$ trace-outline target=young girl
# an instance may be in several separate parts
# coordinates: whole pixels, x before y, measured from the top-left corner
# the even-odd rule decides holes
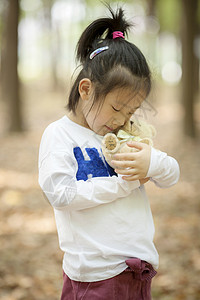
[[[128,143],[130,147],[135,147],[139,151],[128,154],[119,154],[113,157],[114,170],[106,163],[101,151],[101,141],[105,133],[117,131],[131,116],[149,94],[151,87],[150,71],[144,56],[136,46],[125,39],[125,35],[130,25],[124,18],[124,12],[120,7],[115,14],[110,8],[111,18],[102,18],[95,21],[86,28],[79,40],[77,50],[77,58],[82,62],[82,68],[70,92],[66,115],[48,126],[43,135],[40,147],[39,160],[39,183],[44,193],[54,210],[59,239],[60,247],[64,252],[63,265],[63,275],[64,281],[61,299],[66,300],[76,299],[93,300],[131,300],[151,299],[150,291],[151,281],[158,267],[158,255],[153,242],[154,232],[154,226],[149,203],[145,193],[144,183],[150,179],[158,186],[163,188],[171,186],[176,183],[179,177],[179,168],[175,159],[147,145],[137,142]]]

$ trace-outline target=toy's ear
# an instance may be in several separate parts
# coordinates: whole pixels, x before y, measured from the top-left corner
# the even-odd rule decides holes
[[[150,128],[152,133],[152,137],[155,137],[157,132],[156,131],[155,127],[153,125],[149,125],[149,129]]]

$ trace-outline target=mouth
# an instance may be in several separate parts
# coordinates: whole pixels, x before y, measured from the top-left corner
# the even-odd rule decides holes
[[[106,125],[105,126],[108,131],[114,131],[114,129]]]

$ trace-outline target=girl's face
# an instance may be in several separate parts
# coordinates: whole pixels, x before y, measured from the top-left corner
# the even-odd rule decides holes
[[[141,104],[144,99],[144,94],[140,92],[134,95],[128,88],[119,88],[121,89],[116,89],[112,91],[106,95],[105,99],[100,99],[93,104],[93,99],[88,100],[87,103],[82,112],[83,114],[83,119],[86,121],[84,126],[92,130],[99,135],[104,135],[109,132],[114,132],[124,125],[125,123],[131,116]]]

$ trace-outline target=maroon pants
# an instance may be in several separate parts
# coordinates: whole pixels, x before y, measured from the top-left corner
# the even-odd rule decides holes
[[[63,288],[61,298],[61,300],[151,300],[151,282],[152,278],[156,275],[156,271],[153,269],[152,265],[146,262],[136,258],[133,258],[125,261],[128,266],[127,269],[118,275],[112,278],[100,281],[94,282],[80,282],[72,280],[63,272]]]

